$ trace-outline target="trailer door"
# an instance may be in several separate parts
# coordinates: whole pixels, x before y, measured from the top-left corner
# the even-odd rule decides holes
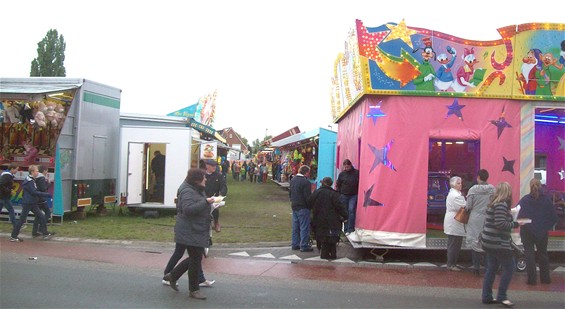
[[[128,148],[128,160],[127,197],[127,204],[141,204],[142,200],[144,169],[144,143],[129,143]]]

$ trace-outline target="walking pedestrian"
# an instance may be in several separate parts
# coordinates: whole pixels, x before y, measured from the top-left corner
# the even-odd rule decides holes
[[[312,224],[316,238],[316,242],[320,250],[320,258],[332,260],[336,259],[336,245],[340,238],[342,222],[348,218],[348,213],[345,206],[341,203],[338,192],[332,189],[333,180],[329,177],[324,177],[320,188],[314,191],[307,201],[311,205],[313,214],[313,220]]]
[[[460,271],[460,268],[456,266],[458,258],[462,245],[463,238],[465,235],[465,229],[463,224],[454,218],[459,209],[466,206],[466,202],[461,192],[462,184],[462,179],[457,176],[450,177],[450,186],[451,188],[446,199],[446,211],[444,219],[444,232],[447,236],[447,270],[452,271]]]
[[[216,160],[209,159],[205,160],[206,172],[205,172],[207,180],[205,188],[205,193],[207,197],[220,196],[224,196],[227,194],[228,190],[226,182],[226,178],[216,170],[217,164]],[[212,213],[214,225],[214,229],[217,233],[221,231],[221,226],[219,220],[219,208],[216,208]]]
[[[48,192],[49,186],[49,181],[46,177],[48,170],[47,166],[41,165],[38,167],[39,171],[38,177],[34,179],[36,183],[37,190],[41,192]],[[46,223],[48,223],[51,217],[50,203],[50,199],[46,199],[41,197],[40,196],[38,206],[39,210],[44,213]],[[38,237],[43,235],[37,231],[40,223],[39,220],[34,220],[33,224],[32,233],[32,237]]]
[[[174,228],[175,236],[175,242],[184,247],[188,254],[188,257],[170,271],[170,273],[165,275],[163,280],[168,281],[170,285],[174,290],[178,291],[177,282],[184,272],[188,270],[189,288],[189,297],[197,299],[203,300],[207,297],[200,292],[199,281],[199,277],[202,271],[201,259],[204,254],[204,248],[210,246],[210,217],[211,205],[214,199],[206,197],[205,188],[207,182],[206,173],[203,169],[193,168],[188,171],[187,176],[178,189],[178,212],[176,218],[176,223]]]
[[[340,199],[343,204],[347,206],[348,212],[348,219],[345,224],[344,229],[346,236],[355,231],[355,226],[359,181],[359,170],[355,169],[349,159],[344,159],[342,166],[342,172],[340,172],[336,181],[336,189],[340,194]]]
[[[466,239],[467,247],[473,248],[473,244],[477,243],[479,235],[483,228],[485,220],[487,207],[491,198],[495,191],[495,187],[487,182],[489,175],[488,171],[484,169],[478,170],[477,180],[477,184],[470,188],[467,195],[466,209],[470,214],[466,229]],[[476,275],[480,275],[480,261],[484,254],[475,250],[471,250],[472,258],[473,271]]]
[[[39,220],[41,232],[45,241],[53,235],[48,232],[44,214],[38,209],[39,197],[47,198],[51,199],[51,195],[48,193],[41,192],[37,190],[36,184],[34,179],[38,177],[39,171],[37,165],[30,165],[28,169],[29,174],[22,183],[23,189],[23,193],[21,201],[22,207],[22,211],[18,220],[12,231],[10,241],[13,242],[22,242],[23,240],[18,237],[21,227],[27,220],[27,216],[30,211],[32,211],[34,215],[34,220]]]
[[[313,250],[310,244],[310,222],[311,208],[308,203],[308,199],[311,194],[311,184],[307,177],[309,175],[310,169],[308,166],[304,165],[299,168],[297,175],[290,180],[290,188],[289,193],[291,202],[292,214],[292,250],[299,250],[302,252],[312,252]]]
[[[534,178],[530,182],[530,193],[526,195],[519,201],[520,209],[518,216],[519,219],[526,218],[531,219],[531,223],[523,225],[520,229],[520,234],[525,253],[526,260],[527,280],[527,284],[532,285],[537,285],[536,256],[539,265],[540,275],[540,282],[544,284],[551,284],[549,265],[549,259],[547,250],[548,240],[548,231],[551,230],[558,220],[550,197],[542,192],[542,185],[540,180]]]
[[[492,200],[489,204],[487,210],[484,228],[481,234],[482,246],[486,254],[487,261],[486,266],[486,271],[483,282],[482,295],[482,301],[484,304],[499,303],[509,308],[515,305],[507,298],[507,291],[513,275],[516,264],[512,247],[511,230],[523,224],[524,221],[514,222],[510,208],[512,204],[512,193],[510,185],[506,182],[502,182],[497,187]],[[502,268],[498,290],[497,297],[493,298],[493,285],[497,271],[500,265]]]
[[[4,206],[7,210],[9,215],[9,219],[13,228],[17,224],[14,210],[12,203],[11,204],[13,186],[14,186],[15,173],[19,170],[19,166],[14,163],[10,163],[6,171],[2,172],[0,176],[0,213]]]

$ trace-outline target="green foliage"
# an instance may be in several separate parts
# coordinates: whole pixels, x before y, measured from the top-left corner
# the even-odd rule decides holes
[[[33,77],[43,76],[48,77],[66,77],[66,70],[64,66],[65,54],[64,54],[66,46],[63,35],[59,35],[56,29],[50,29],[44,38],[38,44],[37,50],[38,56],[31,63],[31,67],[30,76]]]

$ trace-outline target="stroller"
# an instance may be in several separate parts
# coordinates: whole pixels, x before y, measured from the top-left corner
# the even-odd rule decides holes
[[[524,251],[521,246],[519,246],[513,241],[512,240],[511,245],[515,256],[516,262],[516,270],[519,272],[523,272],[526,268],[526,262],[525,255]]]

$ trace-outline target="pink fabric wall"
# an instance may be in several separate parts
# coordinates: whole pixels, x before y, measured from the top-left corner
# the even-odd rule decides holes
[[[341,160],[346,157],[353,157],[358,144],[357,137],[361,136],[361,159],[359,163],[360,175],[360,184],[356,226],[366,230],[405,233],[425,233],[426,229],[429,138],[480,140],[480,168],[485,168],[491,173],[490,182],[495,185],[502,181],[508,181],[512,187],[515,198],[519,197],[520,147],[520,105],[517,101],[480,99],[390,96],[365,96],[350,113],[339,122],[338,142]],[[504,129],[499,140],[497,136],[497,127],[490,121],[499,119],[504,108],[505,120],[513,127]],[[461,110],[463,121],[455,115],[448,115],[448,106],[452,106],[456,99],[459,105],[466,105]],[[385,146],[392,142],[388,154],[389,165],[377,162],[375,152],[379,156]],[[374,119],[368,116],[369,107],[379,104],[385,116]],[[515,160],[513,166],[514,174],[503,170],[503,156],[508,160]],[[366,197],[383,204],[382,206],[365,206]],[[378,150],[373,151],[370,146]]]

